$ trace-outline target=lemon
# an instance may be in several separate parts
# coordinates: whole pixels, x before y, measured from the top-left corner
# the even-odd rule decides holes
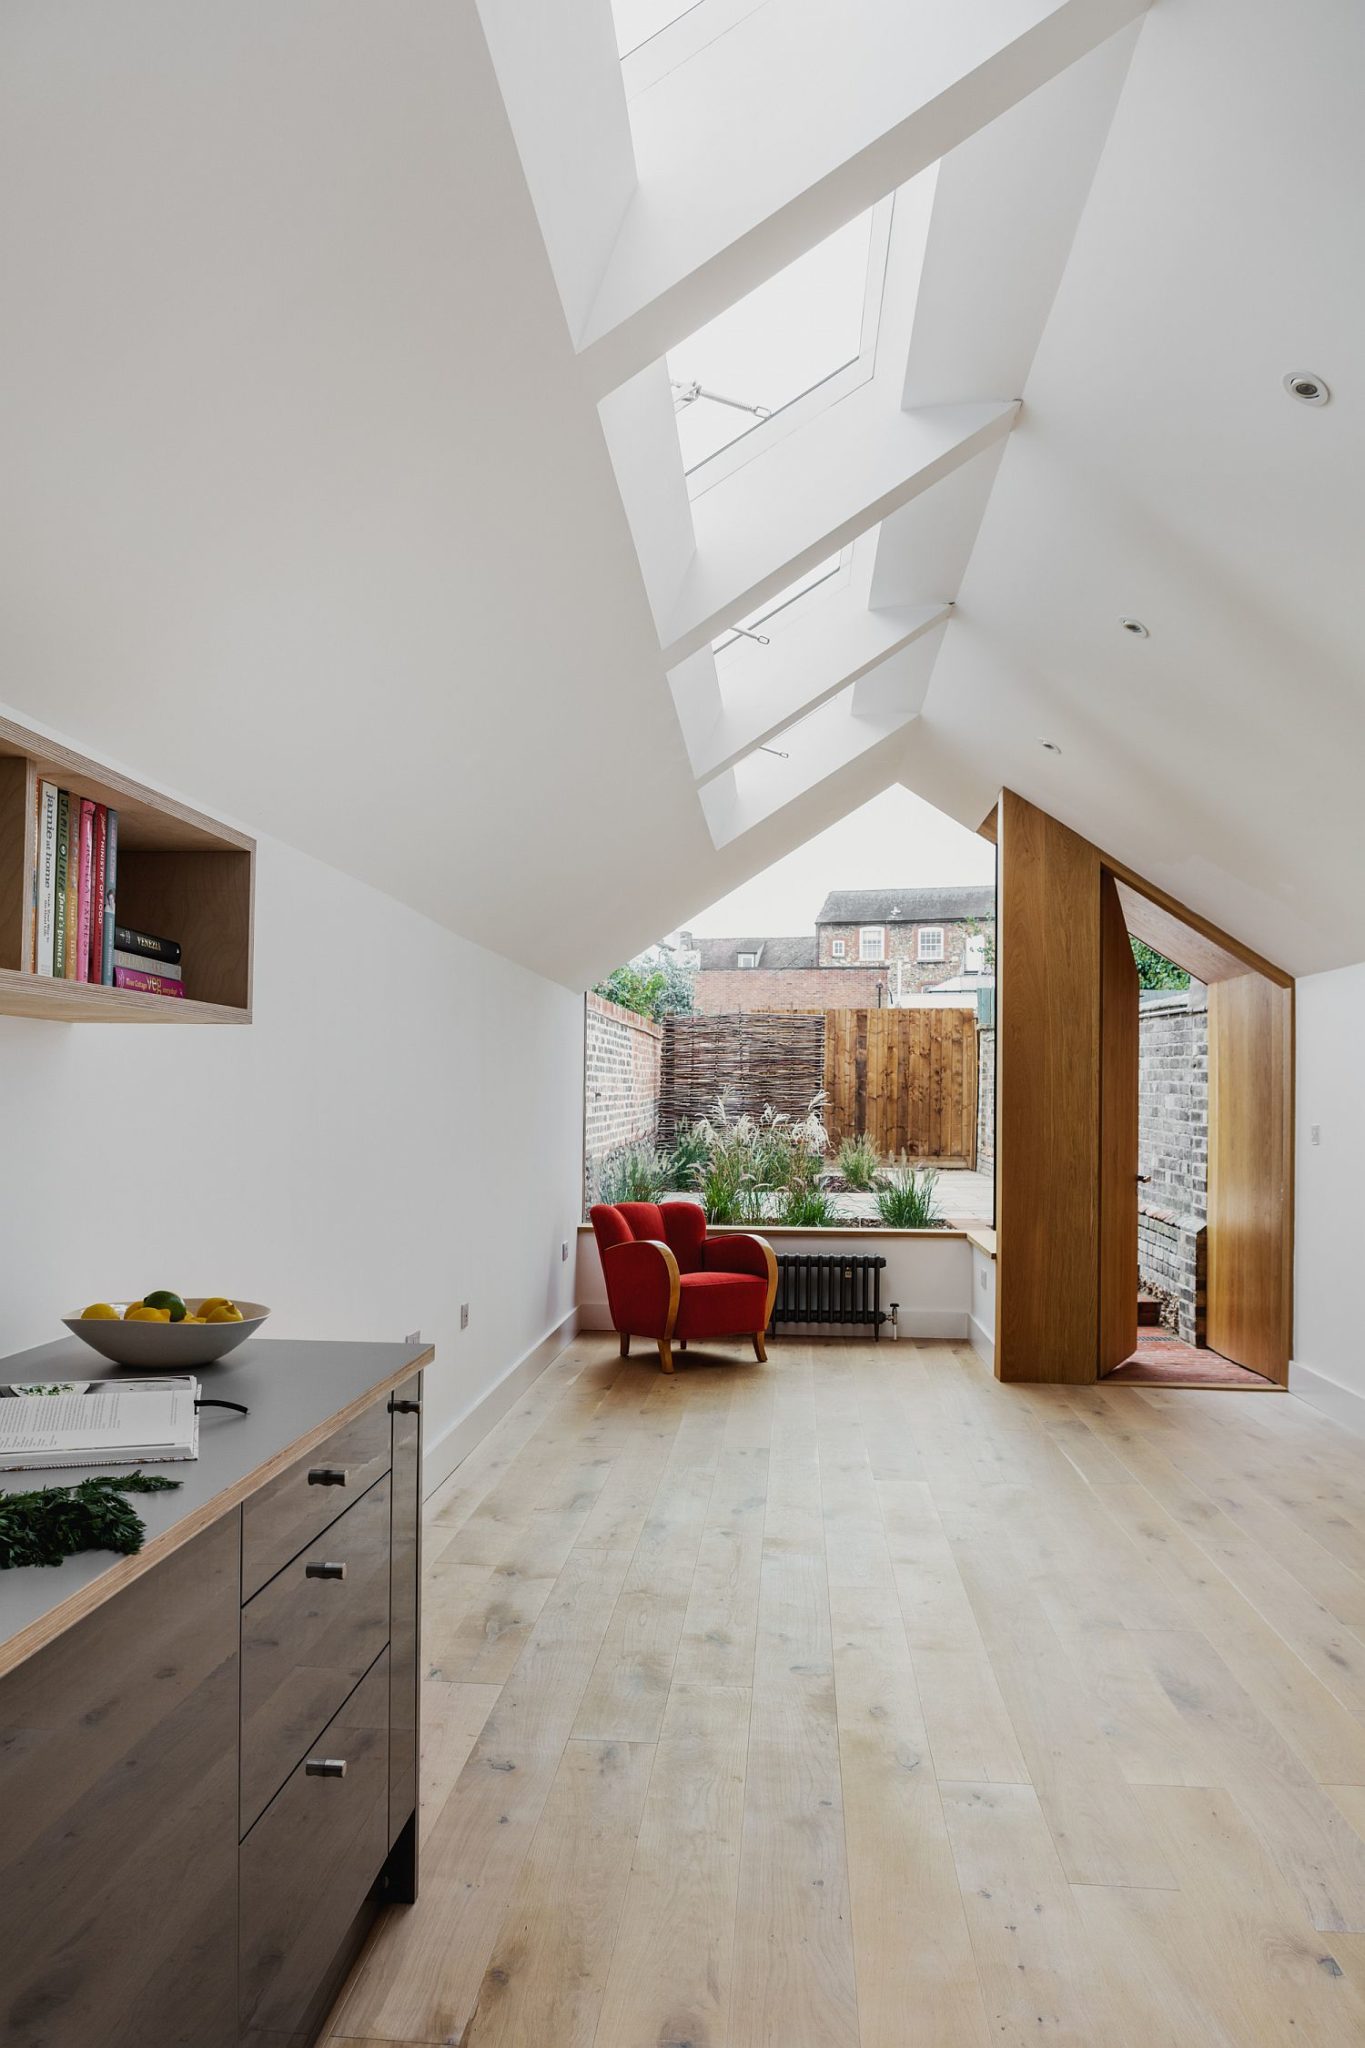
[[[202,1319],[207,1323],[217,1324],[243,1321],[240,1310],[232,1303],[223,1302],[209,1310]]]
[[[201,1318],[206,1317],[212,1309],[229,1307],[234,1306],[229,1297],[209,1297],[202,1300],[198,1313]]]
[[[146,1322],[169,1323],[170,1317],[168,1310],[137,1303],[126,1310],[124,1320]]]
[[[206,1320],[203,1316],[189,1313],[188,1312],[182,1320],[185,1325],[202,1325]]]
[[[97,1302],[85,1308],[81,1313],[80,1320],[118,1320],[118,1313],[110,1304],[103,1302]]]

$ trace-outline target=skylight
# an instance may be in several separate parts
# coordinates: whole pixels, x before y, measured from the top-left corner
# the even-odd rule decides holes
[[[849,547],[821,562],[712,642],[713,653],[719,656],[736,647],[765,647],[780,637],[792,621],[790,615],[792,608],[818,590],[843,580],[849,569],[853,550]]]
[[[689,475],[767,421],[860,360],[868,325],[869,278],[875,215],[868,213],[849,223],[670,351],[667,358],[684,464]]]

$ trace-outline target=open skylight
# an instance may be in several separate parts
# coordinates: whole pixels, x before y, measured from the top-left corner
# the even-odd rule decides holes
[[[802,601],[818,590],[829,588],[847,578],[853,550],[849,547],[821,562],[711,643],[713,653],[719,657],[733,648],[764,648],[780,638],[790,624],[799,624]]]
[[[670,351],[667,359],[684,465],[694,497],[817,406],[829,402],[871,375],[891,203],[886,203],[852,221]],[[753,436],[753,446],[736,447]]]

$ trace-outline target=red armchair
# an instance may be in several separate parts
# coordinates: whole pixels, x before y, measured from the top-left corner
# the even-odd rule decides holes
[[[694,1202],[594,1205],[591,1218],[602,1264],[613,1325],[620,1334],[622,1356],[628,1355],[632,1335],[656,1341],[663,1371],[673,1372],[672,1342],[685,1349],[688,1341],[750,1336],[757,1359],[766,1360],[764,1337],[776,1293],[777,1267],[774,1252],[763,1238],[749,1234],[709,1237],[703,1208]]]

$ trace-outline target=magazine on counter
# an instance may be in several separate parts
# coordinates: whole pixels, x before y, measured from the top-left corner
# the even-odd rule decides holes
[[[160,1376],[147,1380],[41,1381],[0,1385],[0,1471],[55,1469],[73,1467],[118,1467],[196,1459],[198,1455],[197,1379]]]

